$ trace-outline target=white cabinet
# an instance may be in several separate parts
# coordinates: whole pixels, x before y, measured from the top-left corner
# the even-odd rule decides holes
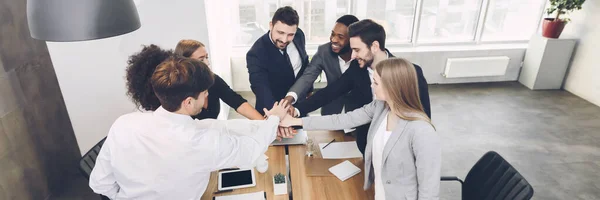
[[[561,89],[566,72],[575,46],[576,40],[572,39],[552,39],[543,37],[540,35],[536,35],[530,40],[523,64],[523,67],[519,76],[519,82],[532,90],[555,89]]]

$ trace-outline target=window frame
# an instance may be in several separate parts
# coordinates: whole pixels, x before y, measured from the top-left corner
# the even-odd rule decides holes
[[[462,46],[466,45],[507,44],[512,44],[527,43],[530,39],[514,40],[494,40],[488,41],[482,40],[484,32],[488,12],[491,0],[482,0],[481,7],[477,17],[476,30],[471,41],[466,41],[437,40],[433,41],[423,41],[419,42],[419,35],[422,16],[423,4],[424,0],[414,0],[415,2],[411,36],[410,39],[405,42],[387,42],[386,46],[390,48],[424,47],[433,46],[453,46],[457,45]],[[346,0],[349,5],[349,13],[354,15],[361,19],[366,18],[366,13],[358,13],[359,7],[369,0]],[[234,44],[232,48],[239,50],[248,49],[252,44]],[[545,14],[544,9],[540,14],[536,29],[536,33],[540,33],[540,25],[543,21],[543,18]],[[306,45],[306,49],[315,49],[323,43],[318,43],[307,41]],[[304,24],[305,9],[298,10],[300,17],[300,24]],[[278,7],[281,7],[284,0],[277,0]],[[542,8],[546,8],[548,4],[548,1],[544,1]],[[291,4],[293,5],[297,2]]]

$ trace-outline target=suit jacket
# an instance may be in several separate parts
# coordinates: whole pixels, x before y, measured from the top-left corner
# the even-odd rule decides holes
[[[294,71],[287,58],[285,58],[277,47],[272,42],[269,36],[270,32],[268,32],[256,41],[247,53],[246,58],[252,92],[256,95],[256,110],[263,114],[263,108],[270,109],[275,102],[284,98],[288,91],[295,82],[297,78],[302,75],[308,63],[308,57],[305,48],[305,36],[302,30],[298,29],[292,42],[298,50],[302,62],[302,66],[297,76],[294,75]]]
[[[439,199],[439,192],[441,165],[441,147],[440,140],[433,126],[427,122],[419,120],[415,121],[408,121],[399,119],[383,150],[381,176],[384,187],[386,199],[428,200]],[[367,146],[365,156],[365,175],[364,190],[369,189],[374,181],[374,171],[372,163],[372,146],[374,136],[383,120],[387,120],[387,115],[390,111],[388,106],[382,101],[376,100],[360,108],[345,114],[302,118],[304,130],[336,130],[353,127],[369,123],[373,123],[368,132]]]
[[[307,96],[315,81],[320,74],[324,71],[327,79],[327,84],[330,84],[336,81],[342,76],[342,72],[340,68],[338,55],[331,50],[331,42],[319,46],[316,53],[312,58],[306,69],[302,75],[291,88],[290,91],[295,93],[299,96]],[[346,102],[353,100],[348,95],[344,95],[333,100],[321,108],[321,115],[340,114]],[[297,102],[303,101],[305,99],[298,99]]]
[[[371,102],[373,98],[371,87],[371,81],[366,67],[361,69],[357,61],[353,60],[349,68],[337,81],[330,83],[324,88],[318,91],[305,101],[297,103],[296,107],[302,115],[304,115],[315,110],[332,101],[349,93],[350,91],[349,98],[353,100],[346,103],[346,111],[351,111],[357,108],[359,108]],[[423,75],[421,67],[415,64],[414,64],[417,74],[420,99],[426,114],[431,118],[430,102],[427,82]],[[389,51],[388,52],[389,57],[394,57]]]

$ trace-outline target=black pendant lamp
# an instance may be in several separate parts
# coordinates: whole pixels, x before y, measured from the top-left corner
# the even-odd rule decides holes
[[[27,0],[27,7],[28,26],[32,37],[39,40],[63,42],[91,40],[105,38],[125,34],[137,30],[141,26],[138,13],[135,4],[132,0]]]

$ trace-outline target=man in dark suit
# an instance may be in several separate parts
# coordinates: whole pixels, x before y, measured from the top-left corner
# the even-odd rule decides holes
[[[256,97],[255,109],[263,114],[263,108],[270,109],[276,100],[283,99],[296,80],[301,75],[308,64],[308,57],[305,48],[305,34],[298,28],[299,18],[297,12],[292,8],[287,6],[278,9],[275,13],[270,23],[270,30],[256,41],[247,53],[246,58],[251,88]]]
[[[330,36],[330,42],[323,44],[319,46],[316,53],[312,58],[304,73],[302,75],[291,88],[285,99],[290,103],[300,102],[298,96],[306,96],[318,76],[324,71],[327,79],[327,84],[330,84],[338,80],[341,76],[349,67],[352,61],[351,56],[352,52],[350,46],[348,34],[348,26],[353,23],[359,21],[354,15],[344,15],[337,19]],[[347,102],[352,100],[348,95],[344,95],[323,106],[321,109],[321,115],[327,115],[342,113],[344,106]]]
[[[385,32],[382,26],[370,20],[366,19],[355,23],[349,26],[349,34],[353,60],[349,68],[337,81],[318,91],[305,101],[296,104],[296,115],[300,114],[304,115],[315,110],[341,96],[350,92],[353,101],[346,105],[346,110],[349,111],[359,108],[371,102],[374,97],[371,87],[373,70],[372,65],[375,54],[387,54],[387,57],[394,57],[385,47]],[[430,103],[427,82],[423,75],[422,69],[415,64],[417,74],[420,99],[426,114],[431,118]],[[364,154],[367,138],[367,134],[370,124],[367,124],[356,128],[354,133],[359,150]]]

